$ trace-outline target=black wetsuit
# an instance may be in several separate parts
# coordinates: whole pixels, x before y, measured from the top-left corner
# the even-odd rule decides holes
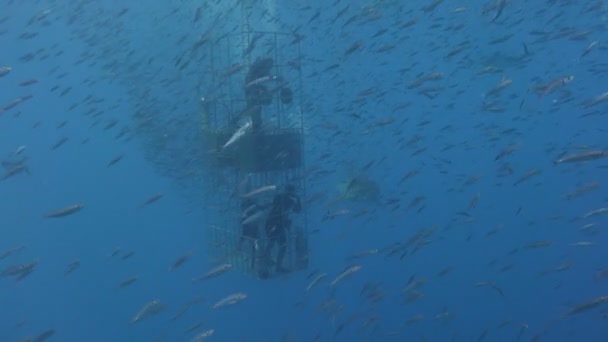
[[[261,83],[257,84],[250,84],[253,82],[264,77],[269,77],[274,63],[273,58],[263,58],[255,61],[251,66],[246,76],[245,83],[245,91],[247,107],[246,111],[252,119],[252,130],[258,133],[262,126],[262,106],[270,105],[272,101],[272,95],[268,90],[266,86]]]
[[[265,227],[268,240],[268,243],[266,247],[266,256],[269,257],[273,248],[275,243],[277,244],[279,249],[276,266],[277,271],[283,271],[282,262],[286,253],[287,233],[291,223],[289,216],[289,211],[300,212],[301,208],[299,197],[293,193],[283,193],[275,196],[273,202],[272,207],[267,219]]]
[[[273,94],[278,90],[281,92],[279,98],[284,105],[292,104],[294,95],[292,90],[282,81],[280,77],[272,76],[272,72],[274,67],[274,60],[271,58],[262,58],[255,61],[250,67],[245,79],[245,98],[247,106],[243,112],[243,115],[247,115],[251,117],[252,121],[252,132],[259,132],[262,127],[262,108],[271,104],[273,100]],[[263,78],[271,78],[283,84],[280,89],[269,89],[267,83]]]

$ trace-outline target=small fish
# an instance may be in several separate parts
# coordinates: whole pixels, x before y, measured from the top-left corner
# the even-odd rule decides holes
[[[187,328],[187,329],[183,332],[187,334],[197,329],[203,325],[203,321],[199,321],[199,322],[193,324]]]
[[[424,315],[418,314],[419,315],[415,315],[405,320],[402,324],[403,325],[410,325],[417,322],[424,320]]]
[[[591,211],[583,215],[583,218],[588,218],[594,216],[605,214],[608,214],[608,207],[604,207],[596,210]]]
[[[600,188],[601,184],[597,182],[593,182],[584,185],[572,192],[566,194],[561,197],[569,200],[571,199],[582,195],[593,190]]]
[[[306,288],[306,292],[310,291],[312,288],[328,275],[327,273],[322,273],[318,275],[309,283],[309,284]]]
[[[175,270],[181,266],[192,256],[192,252],[190,251],[185,254],[179,257],[173,264],[169,269],[169,271],[173,271]]]
[[[84,208],[84,204],[82,203],[76,203],[78,204],[71,205],[64,208],[58,209],[51,211],[45,215],[43,216],[46,218],[55,218],[67,216],[75,213],[79,211]]]
[[[361,265],[355,265],[350,267],[345,270],[334,279],[329,285],[330,287],[334,287],[335,286],[342,280],[350,275],[354,274],[355,273],[361,269]]]
[[[33,262],[26,264],[21,264],[10,266],[2,271],[0,274],[0,278],[5,277],[15,277],[16,281],[20,281],[32,273],[38,264],[38,260],[34,260]]]
[[[187,304],[181,307],[178,311],[171,319],[171,321],[174,321],[178,319],[184,315],[189,309],[191,305],[188,302]]]
[[[486,93],[486,97],[495,96],[499,95],[504,89],[512,83],[512,80],[507,78],[506,76],[503,76],[501,80],[496,86]]]
[[[348,260],[354,260],[359,259],[366,256],[373,255],[379,253],[379,250],[377,249],[367,249],[369,250],[362,251],[355,254],[349,257],[348,256]]]
[[[132,257],[135,253],[136,252],[131,251],[127,253],[121,257],[122,260],[126,260]]]
[[[589,108],[597,105],[604,102],[608,101],[608,92],[605,92],[597,96],[592,99],[584,101],[581,105],[585,108]]]
[[[577,242],[570,244],[570,246],[579,247],[588,247],[596,245],[592,242],[586,241],[579,241],[581,242]]]
[[[479,282],[474,286],[479,287],[489,287],[496,291],[501,297],[505,297],[504,292],[492,282],[490,281],[485,281],[483,282]]]
[[[140,309],[140,310],[131,320],[131,324],[137,323],[138,322],[147,317],[152,316],[157,314],[166,308],[166,304],[161,303],[158,299],[150,302]]]
[[[510,1],[511,0],[499,0],[499,1],[496,5],[496,13],[494,17],[492,18],[491,22],[494,23],[500,17],[504,10],[504,9],[506,6]]]
[[[537,94],[539,99],[541,99],[555,90],[560,88],[573,81],[575,76],[571,75],[565,76],[552,81],[546,84],[540,85],[533,88],[539,92]]]
[[[240,196],[243,198],[245,198],[249,197],[262,193],[269,191],[273,191],[277,189],[276,185],[267,185],[269,186],[264,186],[257,189],[249,192]]]
[[[184,315],[192,306],[201,302],[205,300],[205,298],[203,297],[195,297],[183,305],[178,311],[171,319],[172,321],[176,320]]]
[[[222,76],[224,77],[228,77],[233,75],[237,73],[244,68],[244,65],[242,64],[233,64],[229,69],[224,72]]]
[[[80,263],[79,260],[75,260],[69,264],[68,265],[65,272],[64,271],[64,276],[66,276],[73,272],[80,267]]]
[[[201,16],[201,7],[197,7],[199,8],[196,8],[193,19],[193,23],[197,23],[200,20]]]
[[[480,192],[476,193],[472,199],[470,200],[468,209],[469,211],[474,210],[480,197]]]
[[[123,288],[128,286],[134,283],[138,280],[138,276],[132,276],[124,280],[118,284],[118,288]]]
[[[193,282],[204,280],[216,277],[226,272],[232,268],[232,265],[228,263],[217,266],[206,273],[198,277],[192,279]]]
[[[564,318],[584,312],[595,308],[607,302],[608,302],[608,296],[601,296],[590,301],[577,305],[562,316]]]
[[[259,210],[259,211],[252,213],[250,216],[244,217],[242,219],[241,225],[247,225],[254,222],[258,222],[264,218],[266,213],[264,210]]]
[[[253,80],[245,85],[245,88],[249,88],[253,86],[273,80],[277,80],[277,76],[264,76]]]
[[[120,156],[117,156],[110,160],[110,161],[107,166],[109,167],[114,165],[116,164],[123,159],[123,155],[118,155]]]
[[[20,246],[11,248],[1,253],[0,254],[0,260],[2,260],[8,257],[25,249],[26,247],[23,245]]]
[[[0,68],[0,77],[2,77],[8,74],[9,74],[12,69],[12,68],[7,66],[3,66],[1,67]]]
[[[598,41],[594,41],[590,43],[583,52],[580,57],[581,59],[590,53],[595,46],[599,43]]]
[[[455,267],[453,264],[442,269],[437,275],[438,277],[442,277],[446,275],[452,271]]]
[[[514,184],[516,186],[524,182],[535,175],[537,175],[541,173],[541,171],[537,169],[533,169],[529,171],[517,180]]]
[[[593,228],[597,227],[597,223],[592,223],[584,225],[581,227],[577,229],[580,231],[587,231],[592,229]]]
[[[116,256],[120,253],[122,249],[119,247],[115,247],[117,248],[114,248],[108,257],[111,258]]]
[[[20,86],[27,86],[32,85],[38,83],[38,80],[34,79],[31,79],[23,81],[18,84]]]
[[[156,202],[163,197],[163,193],[157,193],[148,198],[145,202],[140,205],[140,208],[151,204],[155,202]]]
[[[247,298],[246,294],[241,292],[237,292],[237,293],[232,294],[222,299],[217,302],[212,306],[211,305],[211,309],[218,309],[227,306],[236,304],[242,301]]]
[[[245,135],[251,128],[253,124],[251,120],[246,120],[248,121],[236,131],[227,142],[223,145],[222,149],[225,149],[233,144]]]
[[[51,146],[51,150],[55,150],[62,146],[64,144],[69,140],[67,137],[61,137],[56,143]]]
[[[364,45],[362,41],[357,41],[354,43],[345,51],[344,56],[347,56],[351,54],[356,51]]]
[[[205,340],[214,334],[214,329],[210,329],[197,334],[192,340],[191,338],[190,342],[201,342]]]
[[[322,221],[324,221],[335,218],[335,217],[348,214],[349,212],[350,214],[350,209],[342,208],[344,209],[340,209],[333,212],[329,212],[329,211],[323,216]]]
[[[33,339],[29,339],[21,340],[25,342],[29,341],[38,342],[43,342],[54,335],[55,334],[55,330],[53,329],[49,329],[40,334],[34,338]]]
[[[588,151],[580,153],[569,155],[559,159],[553,161],[553,164],[556,165],[564,163],[570,163],[588,161],[599,159],[603,157],[608,157],[608,150],[591,150],[593,151]]]
[[[531,242],[524,246],[524,248],[529,249],[536,249],[546,247],[553,245],[553,241],[545,240],[537,240],[539,241],[535,241]]]
[[[26,145],[22,145],[17,148],[13,154],[15,156],[22,154],[26,149],[27,147]]]
[[[28,165],[22,164],[16,164],[5,171],[0,178],[0,180],[5,180],[18,174],[25,173],[30,174]]]

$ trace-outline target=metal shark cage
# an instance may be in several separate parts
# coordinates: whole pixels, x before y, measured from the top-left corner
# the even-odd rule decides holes
[[[284,189],[287,184],[294,185],[300,198],[305,199],[306,185],[303,175],[304,165],[304,127],[302,99],[302,75],[300,67],[301,55],[298,36],[288,33],[245,30],[241,33],[222,36],[209,43],[208,59],[203,69],[200,109],[202,135],[205,151],[206,195],[207,209],[212,215],[205,228],[210,259],[220,263],[230,263],[234,269],[259,277],[263,268],[268,269],[273,259],[264,253],[268,242],[264,228],[268,209],[258,222],[258,240],[242,236],[243,202],[245,198],[254,200],[260,207],[269,209],[275,195]],[[287,251],[283,265],[293,271],[308,268],[308,239],[306,205],[301,199],[302,209],[300,213],[290,213],[291,225],[287,232]],[[238,138],[233,144],[226,145],[244,123],[251,120],[257,114],[253,128]],[[257,189],[269,189],[248,196]],[[264,63],[264,71],[254,70]],[[254,86],[258,89],[254,94],[250,89]]]

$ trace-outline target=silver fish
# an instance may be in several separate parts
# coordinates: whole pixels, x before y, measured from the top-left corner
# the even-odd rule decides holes
[[[227,306],[236,304],[242,301],[247,298],[246,294],[241,292],[237,292],[237,293],[232,294],[222,299],[217,302],[212,306],[211,305],[211,309],[216,309]]]
[[[166,304],[161,303],[158,299],[150,302],[145,305],[131,320],[132,324],[136,323],[145,318],[157,314],[166,308]]]
[[[225,144],[222,148],[225,149],[229,146],[233,144],[244,136],[249,130],[252,126],[252,122],[251,120],[247,120],[247,122],[240,127]]]
[[[198,277],[192,279],[193,282],[197,281],[204,280],[216,277],[226,272],[230,269],[231,269],[232,265],[228,263],[217,266],[206,273]]]

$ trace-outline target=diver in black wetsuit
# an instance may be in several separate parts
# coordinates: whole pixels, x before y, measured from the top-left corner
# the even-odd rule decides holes
[[[297,213],[301,211],[301,206],[299,197],[295,193],[295,187],[292,185],[288,185],[283,193],[277,194],[274,198],[270,212],[267,218],[265,227],[268,240],[266,248],[266,258],[269,259],[274,245],[277,244],[278,248],[278,253],[276,265],[276,273],[282,273],[289,271],[282,266],[287,247],[287,231],[292,223],[289,217],[289,212],[292,211]]]
[[[293,93],[289,87],[284,84],[280,84],[274,89],[269,89],[267,85],[269,81],[280,81],[281,78],[271,74],[275,61],[271,58],[262,58],[255,61],[250,67],[245,79],[245,95],[247,107],[244,112],[252,118],[252,130],[257,133],[262,125],[262,106],[267,106],[272,103],[273,93],[280,91],[279,98],[283,104],[290,104],[293,100]]]
[[[271,71],[274,63],[272,58],[265,58],[261,59],[257,59],[250,67],[245,79],[245,94],[248,114],[249,114],[252,120],[252,128],[255,133],[261,128],[262,122],[261,114],[262,110],[262,106],[270,105],[272,101],[272,95],[262,80],[271,77]]]

